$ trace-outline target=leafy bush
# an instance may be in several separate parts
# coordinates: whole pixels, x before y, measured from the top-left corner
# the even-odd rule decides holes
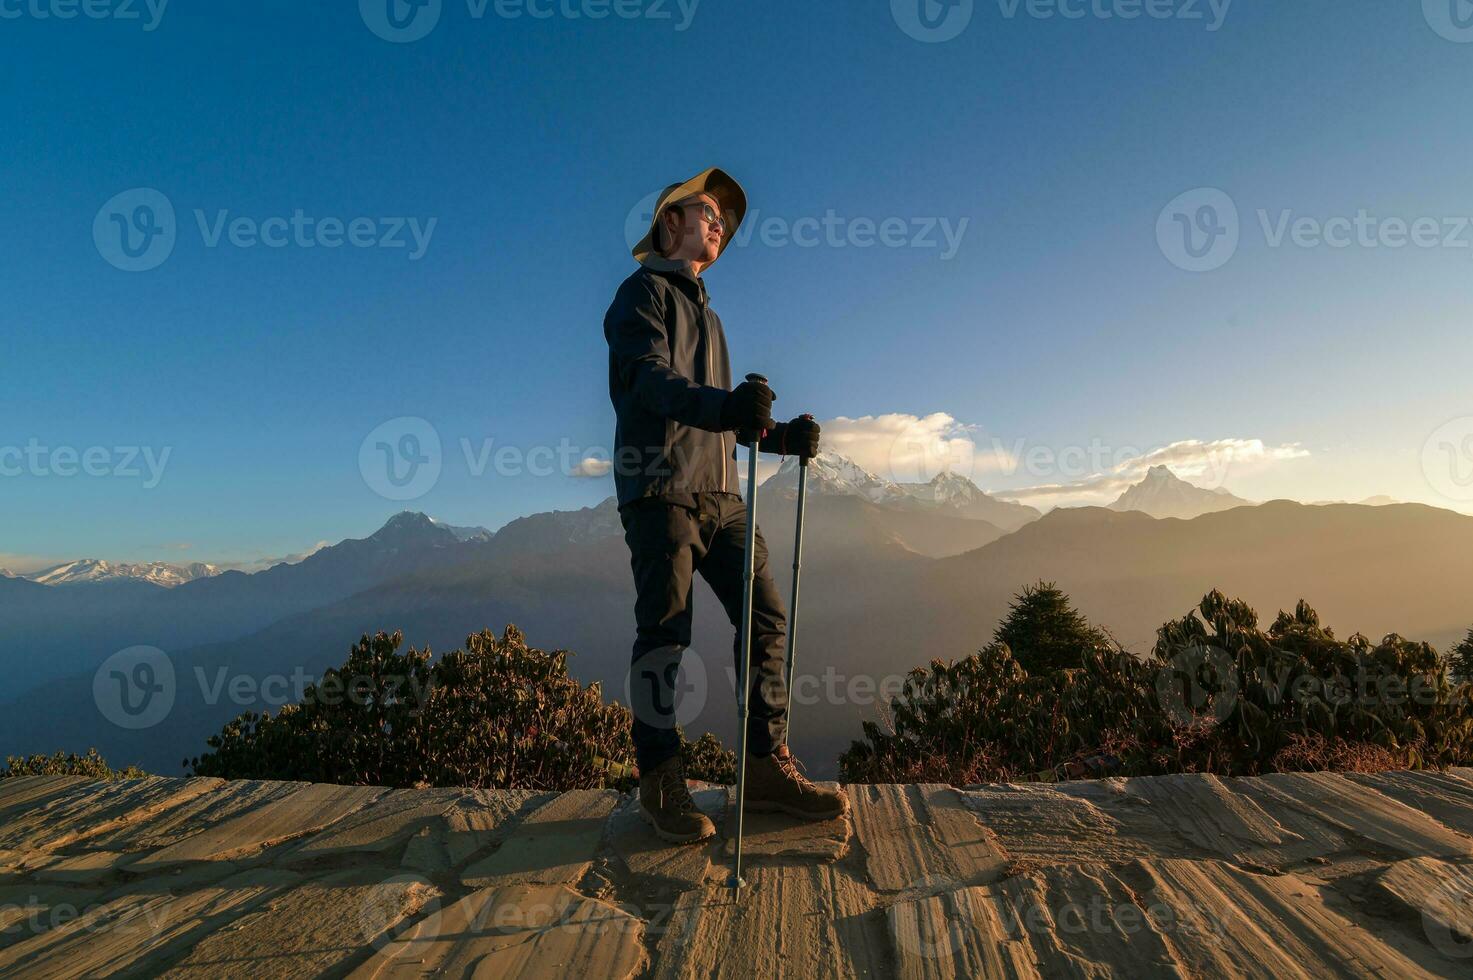
[[[285,706],[276,715],[244,713],[208,740],[211,751],[187,763],[196,775],[396,786],[419,785],[556,789],[595,788],[627,777],[633,755],[628,708],[603,704],[597,683],[585,688],[567,674],[567,651],[546,652],[527,646],[521,632],[510,624],[499,639],[490,630],[467,637],[465,649],[452,651],[432,663],[430,650],[399,652],[403,634],[363,636],[341,668],[328,670],[320,682],[308,687],[300,704]]]
[[[1030,674],[1004,642],[995,642],[970,658],[914,669],[889,707],[888,732],[872,721],[840,759],[842,778],[852,782],[945,781],[957,784],[1122,773],[1210,772],[1230,775],[1301,769],[1422,767],[1467,764],[1473,757],[1473,688],[1453,686],[1435,650],[1393,634],[1374,645],[1362,635],[1339,641],[1302,600],[1293,615],[1282,612],[1267,632],[1260,631],[1252,608],[1215,590],[1188,616],[1161,626],[1152,654],[1140,659],[1117,648],[1086,649],[1080,667]]]
[[[92,779],[108,781],[147,777],[148,773],[132,765],[123,770],[113,770],[95,748],[90,748],[84,756],[68,753],[58,752],[54,755],[35,754],[27,757],[7,756],[5,769],[0,771],[0,778],[22,776],[84,776]]]
[[[207,742],[211,751],[185,763],[195,775],[393,786],[458,786],[565,790],[611,786],[627,790],[636,780],[629,708],[603,702],[598,683],[585,687],[567,674],[567,651],[546,652],[528,646],[519,628],[509,624],[499,639],[489,630],[467,637],[465,647],[432,660],[431,650],[399,652],[403,634],[363,636],[340,668],[328,670],[320,682],[308,687],[300,704],[285,706],[277,714],[248,712],[233,720]],[[698,779],[721,775],[720,742],[708,735],[682,747]]]
[[[731,785],[735,783],[736,754],[726,748],[716,736],[709,732],[702,734],[696,742],[687,741],[682,731],[681,736],[681,755],[687,779],[700,780],[716,784]]]

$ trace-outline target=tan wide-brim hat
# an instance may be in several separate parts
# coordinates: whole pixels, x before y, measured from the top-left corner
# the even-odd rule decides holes
[[[711,168],[684,182],[670,185],[661,193],[654,206],[651,224],[645,235],[632,249],[633,257],[642,264],[652,257],[659,257],[655,245],[655,230],[661,214],[668,205],[679,202],[703,193],[709,194],[716,199],[728,224],[717,257],[721,255],[732,240],[744,216],[747,205],[745,192],[735,180],[719,168]]]

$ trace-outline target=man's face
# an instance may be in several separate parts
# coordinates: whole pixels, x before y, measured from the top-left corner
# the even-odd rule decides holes
[[[663,216],[665,240],[674,244],[665,253],[666,257],[679,261],[689,261],[706,266],[714,262],[720,252],[724,230],[719,220],[708,220],[708,215],[718,219],[722,217],[720,205],[713,196],[704,193],[668,208]]]

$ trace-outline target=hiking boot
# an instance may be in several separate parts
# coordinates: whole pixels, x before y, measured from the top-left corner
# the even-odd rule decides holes
[[[639,789],[640,814],[660,838],[670,843],[687,843],[702,840],[714,836],[715,828],[711,820],[695,806],[687,785],[681,758],[676,754],[647,772],[641,771]]]
[[[798,771],[799,763],[785,745],[769,756],[748,755],[745,789],[745,807],[754,811],[779,811],[807,820],[827,820],[843,816],[848,810],[848,799],[842,790],[816,786]]]

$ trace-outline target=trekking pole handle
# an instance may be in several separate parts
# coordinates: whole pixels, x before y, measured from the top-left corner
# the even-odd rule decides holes
[[[811,458],[804,456],[799,456],[799,463],[800,467],[806,467],[811,463]],[[800,417],[812,421],[815,417],[810,413],[805,413]]]
[[[765,386],[769,383],[766,377],[758,373],[748,373],[745,377],[746,382],[759,383]],[[751,441],[753,444],[764,435],[766,430],[759,430]]]

